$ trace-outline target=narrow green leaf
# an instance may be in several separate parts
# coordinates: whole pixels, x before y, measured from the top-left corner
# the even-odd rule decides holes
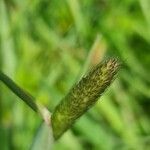
[[[31,150],[52,150],[53,144],[53,137],[51,129],[47,124],[43,123],[42,124],[38,131],[37,135],[36,135],[32,145],[31,148]]]

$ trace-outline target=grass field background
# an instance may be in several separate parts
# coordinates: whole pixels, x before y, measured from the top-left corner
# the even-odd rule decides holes
[[[71,87],[80,77],[86,70],[100,61],[112,57],[117,57],[122,63],[122,68],[113,84],[96,105],[76,122],[74,126],[68,131],[62,137],[59,141],[54,143],[54,150],[150,150],[150,53],[150,0],[88,0],[64,0],[60,1],[54,0],[0,0],[0,68],[17,83],[36,97],[37,101],[48,107],[51,112],[58,103],[65,95]],[[47,140],[47,131],[41,125],[42,120],[10,91],[4,85],[0,84],[0,149],[5,150],[26,150],[30,148],[36,140],[42,141],[37,143],[45,146],[45,150],[51,142]]]

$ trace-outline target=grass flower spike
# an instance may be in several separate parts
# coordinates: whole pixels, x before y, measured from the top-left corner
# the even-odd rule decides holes
[[[57,139],[68,129],[69,129],[74,122],[78,118],[86,112],[98,99],[112,82],[120,67],[120,64],[119,64],[117,59],[111,59],[109,60],[99,64],[96,66],[84,77],[75,85],[73,87],[60,103],[56,107],[53,114],[52,115],[52,126],[54,138]]]

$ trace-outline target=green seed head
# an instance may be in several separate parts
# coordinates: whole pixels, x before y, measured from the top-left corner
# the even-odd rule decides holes
[[[77,118],[78,118],[88,110],[98,99],[114,79],[114,78],[120,67],[120,65],[117,60],[118,59],[111,59],[109,60],[99,64],[96,66],[84,77],[74,86],[73,87],[62,101],[56,107],[53,114],[52,115],[52,125],[54,138],[57,139],[74,123]]]

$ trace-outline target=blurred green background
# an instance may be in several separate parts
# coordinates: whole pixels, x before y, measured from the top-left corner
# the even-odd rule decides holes
[[[150,0],[64,0],[60,1],[54,0],[0,0],[0,68],[22,87],[34,95],[38,101],[48,107],[51,112],[54,108],[74,83],[88,67],[106,58],[113,57],[118,57],[123,63],[123,68],[120,72],[117,79],[96,105],[76,122],[74,126],[68,131],[62,137],[59,141],[54,143],[54,150],[150,150],[150,53]],[[0,83],[0,150],[27,150],[31,148],[33,141],[41,140],[40,144],[46,146],[51,143],[47,140],[42,140],[37,132],[41,132],[43,138],[47,139],[47,132],[40,127],[42,120],[6,87]]]

